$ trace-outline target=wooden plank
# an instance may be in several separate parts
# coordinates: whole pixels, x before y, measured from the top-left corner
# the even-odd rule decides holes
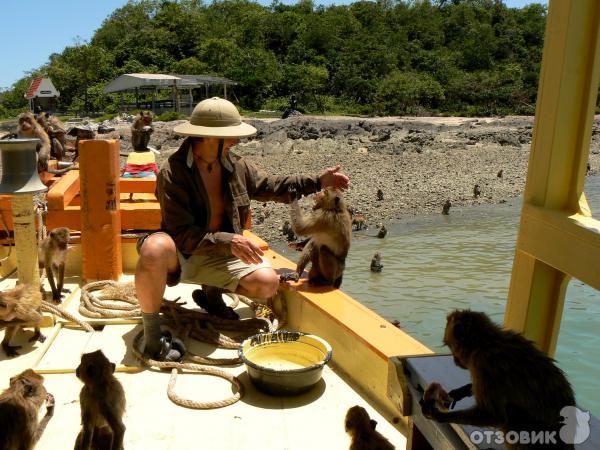
[[[150,193],[154,194],[156,187],[156,178],[120,178],[120,193]]]
[[[80,181],[79,170],[71,170],[65,174],[55,183],[54,183],[47,194],[48,210],[63,210],[70,204],[74,197],[78,195],[80,187]]]

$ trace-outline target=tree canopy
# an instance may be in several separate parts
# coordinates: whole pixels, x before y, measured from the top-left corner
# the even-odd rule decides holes
[[[500,0],[392,0],[360,1],[344,6],[317,6],[310,0],[302,0],[290,6],[274,0],[269,7],[247,0],[217,0],[207,5],[201,0],[132,0],[108,16],[89,42],[79,42],[48,58],[48,62],[14,84],[11,89],[0,94],[0,115],[9,115],[26,106],[23,94],[33,76],[48,75],[61,92],[60,109],[115,112],[118,107],[118,99],[102,94],[102,88],[120,74],[136,72],[215,75],[230,78],[239,83],[234,92],[242,107],[255,110],[281,108],[292,94],[296,95],[300,107],[307,111],[392,115],[428,113],[486,115],[515,113],[531,115],[534,111],[547,10],[543,5],[533,4],[520,9],[509,8]]]

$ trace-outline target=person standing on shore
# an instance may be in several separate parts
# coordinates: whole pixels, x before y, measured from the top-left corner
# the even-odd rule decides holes
[[[225,306],[221,292],[228,291],[263,300],[271,298],[278,291],[279,277],[268,261],[262,258],[263,252],[252,240],[242,235],[250,210],[250,200],[290,202],[290,187],[305,196],[328,186],[347,189],[349,181],[338,166],[326,169],[319,175],[298,175],[288,176],[268,174],[244,158],[230,154],[228,150],[242,138],[251,136],[257,132],[254,127],[242,121],[236,107],[229,101],[215,97],[201,102],[194,108],[190,121],[175,127],[174,132],[187,137],[179,148],[162,166],[158,174],[156,194],[161,206],[162,220],[161,230],[142,237],[138,243],[139,258],[135,275],[136,290],[141,308],[144,328],[144,353],[158,360],[180,361],[185,351],[182,342],[160,329],[159,312],[165,288],[183,281],[202,285],[199,304],[210,313],[226,319],[238,319],[237,313]]]

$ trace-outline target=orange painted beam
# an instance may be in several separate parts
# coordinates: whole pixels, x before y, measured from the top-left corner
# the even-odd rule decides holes
[[[79,193],[80,187],[80,175],[79,170],[71,170],[65,174],[57,181],[50,188],[47,195],[48,209],[51,210],[64,210]]]
[[[156,178],[120,178],[120,193],[154,193],[156,188]]]

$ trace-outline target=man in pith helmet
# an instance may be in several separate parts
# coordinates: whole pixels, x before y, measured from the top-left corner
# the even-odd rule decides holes
[[[226,290],[257,299],[267,300],[276,294],[279,283],[278,275],[267,260],[263,259],[263,251],[242,233],[250,211],[250,200],[290,202],[289,188],[306,195],[319,191],[322,187],[333,186],[347,190],[349,178],[339,171],[339,166],[327,169],[319,175],[270,175],[244,158],[230,154],[228,150],[242,138],[251,136],[257,132],[254,127],[242,121],[237,108],[229,101],[215,97],[200,102],[194,109],[190,121],[175,127],[174,132],[187,137],[177,151],[170,156],[160,169],[157,180],[156,194],[161,206],[162,218],[162,230],[143,237],[138,243],[139,258],[135,277],[136,289],[141,308],[144,328],[144,351],[146,355],[163,360],[175,361],[181,359],[185,350],[181,341],[160,330],[159,311],[166,285],[173,286],[180,281],[202,285],[202,290],[195,295],[195,301],[209,312],[223,318],[236,319],[238,315],[224,304],[221,294]]]

